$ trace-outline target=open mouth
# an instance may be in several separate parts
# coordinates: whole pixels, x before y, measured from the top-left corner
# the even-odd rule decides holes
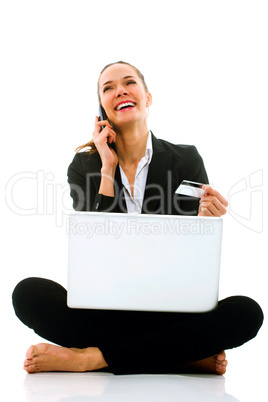
[[[128,102],[123,102],[117,105],[115,109],[117,111],[125,110],[128,109],[132,108],[136,106],[136,103],[132,102],[130,102],[126,101]]]

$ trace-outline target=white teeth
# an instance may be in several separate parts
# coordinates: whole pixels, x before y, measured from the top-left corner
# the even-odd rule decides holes
[[[122,109],[123,107],[130,106],[132,107],[136,105],[135,104],[131,102],[125,102],[127,103],[123,103],[119,105],[116,109],[118,111]]]

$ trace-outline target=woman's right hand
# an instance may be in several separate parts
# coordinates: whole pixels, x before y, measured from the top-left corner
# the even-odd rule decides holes
[[[116,139],[116,134],[108,120],[100,121],[96,115],[93,137],[94,142],[102,161],[102,170],[111,170],[109,169],[115,170],[118,163],[118,158],[115,150],[107,145],[110,144],[115,143]],[[102,130],[102,126],[106,127]]]

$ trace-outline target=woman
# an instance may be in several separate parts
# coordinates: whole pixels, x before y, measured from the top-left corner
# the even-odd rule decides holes
[[[206,313],[192,314],[69,309],[66,304],[66,290],[56,283],[42,278],[28,278],[18,284],[13,293],[13,303],[16,314],[23,322],[41,336],[59,346],[44,343],[32,346],[27,350],[24,368],[29,373],[44,371],[88,371],[99,370],[110,371],[116,374],[141,373],[201,372],[225,374],[227,362],[224,350],[239,346],[255,337],[264,320],[262,310],[256,302],[249,298],[241,296],[230,297],[219,302],[216,309]],[[200,200],[178,196],[175,191],[183,179],[208,183],[203,161],[194,146],[177,146],[156,138],[147,128],[147,109],[152,103],[152,97],[139,70],[127,63],[118,62],[106,66],[101,73],[98,84],[99,100],[109,119],[100,121],[96,116],[93,140],[87,144],[91,148],[90,152],[78,152],[68,170],[68,176],[74,208],[79,210],[144,213],[181,214],[207,216],[221,216],[226,213],[227,202],[223,196],[207,185],[203,187],[206,193]]]

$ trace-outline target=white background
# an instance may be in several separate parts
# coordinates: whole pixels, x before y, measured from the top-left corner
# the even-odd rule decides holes
[[[265,312],[267,308],[267,225],[265,212],[267,164],[266,151],[268,91],[267,20],[267,3],[263,1],[171,1],[91,1],[87,0],[19,1],[1,1],[0,11],[1,61],[1,178],[1,241],[2,247],[1,316],[4,321],[1,343],[4,347],[3,361],[14,369],[22,365],[25,349],[40,339],[16,319],[11,304],[11,292],[18,281],[29,276],[47,277],[66,285],[67,241],[65,222],[66,215],[72,208],[66,177],[67,168],[74,155],[74,149],[91,138],[97,109],[97,80],[101,69],[108,63],[120,60],[128,61],[141,69],[153,98],[153,104],[150,110],[149,127],[157,137],[176,143],[196,145],[204,160],[210,181],[230,202],[229,212],[224,218],[224,234],[220,298],[235,294],[244,294],[258,301]],[[265,322],[257,338],[238,350],[229,352],[230,360],[229,376],[261,373],[266,367],[267,350],[264,341],[268,334]],[[246,392],[230,381],[234,397],[241,395],[246,399]]]

